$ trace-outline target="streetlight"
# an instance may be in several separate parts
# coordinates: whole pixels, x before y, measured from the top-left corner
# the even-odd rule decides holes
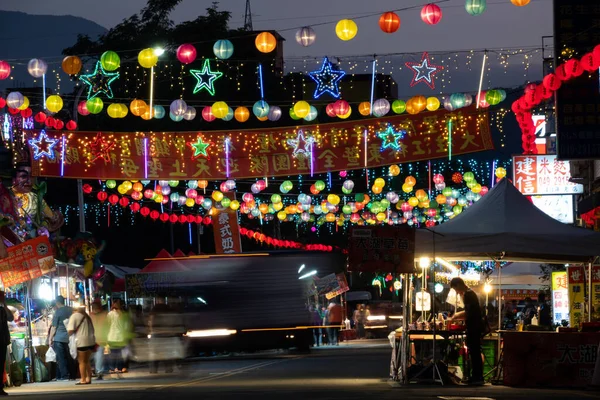
[[[484,288],[483,288],[486,295],[486,307],[485,314],[487,317],[488,313],[488,309],[489,295],[493,289],[491,284],[490,283],[491,281],[489,280],[488,279],[484,285]]]

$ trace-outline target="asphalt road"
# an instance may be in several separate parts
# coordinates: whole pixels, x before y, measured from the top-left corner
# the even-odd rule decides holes
[[[185,370],[169,375],[165,374],[149,375],[144,367],[130,373],[117,376],[86,386],[75,386],[73,382],[55,382],[25,385],[7,390],[11,396],[26,399],[63,400],[106,400],[168,399],[173,400],[198,399],[283,399],[287,400],[338,399],[540,399],[600,398],[600,392],[533,389],[516,389],[499,386],[489,386],[478,388],[417,385],[402,387],[388,382],[390,349],[386,342],[365,342],[331,348],[320,348],[307,355],[280,353],[197,360],[189,364]]]

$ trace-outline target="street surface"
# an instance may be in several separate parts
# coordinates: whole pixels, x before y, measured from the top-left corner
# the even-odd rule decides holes
[[[499,386],[489,386],[474,388],[459,386],[412,385],[407,387],[401,387],[388,381],[389,370],[390,348],[387,341],[356,341],[336,347],[324,347],[315,349],[310,355],[296,355],[283,352],[226,357],[200,359],[188,364],[184,370],[170,375],[165,374],[163,366],[158,375],[150,375],[145,367],[136,368],[132,372],[84,386],[75,386],[75,382],[55,382],[32,384],[6,389],[10,396],[26,399],[63,400],[105,400],[170,399],[174,400],[197,399],[283,399],[287,400],[306,399],[468,399],[476,400],[493,399],[600,399],[600,392],[585,391],[533,389],[516,389]]]

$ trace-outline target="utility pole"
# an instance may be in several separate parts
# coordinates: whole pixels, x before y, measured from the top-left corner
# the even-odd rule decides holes
[[[246,0],[245,14],[244,23],[244,30],[251,31],[253,31],[252,16],[250,0]]]

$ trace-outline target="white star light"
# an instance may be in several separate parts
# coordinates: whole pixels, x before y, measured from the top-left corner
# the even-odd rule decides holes
[[[58,142],[58,140],[49,138],[44,130],[40,130],[40,134],[38,139],[33,138],[28,141],[30,146],[34,152],[34,159],[38,160],[39,159],[45,156],[50,159],[54,161],[55,155],[53,149]]]
[[[312,146],[314,142],[314,138],[310,137],[309,138],[305,138],[303,130],[298,130],[296,139],[291,139],[286,142],[293,147],[293,151],[292,156],[297,157],[301,154],[309,158],[312,154]]]

